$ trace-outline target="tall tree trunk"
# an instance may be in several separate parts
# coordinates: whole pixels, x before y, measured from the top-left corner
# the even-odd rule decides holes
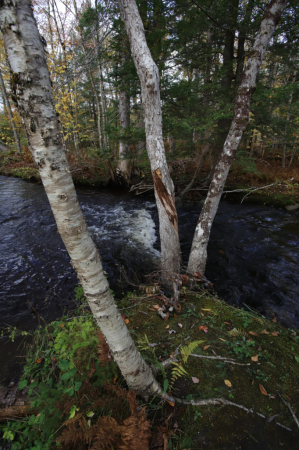
[[[223,56],[223,68],[224,74],[220,82],[222,101],[227,103],[229,105],[233,99],[233,95],[232,82],[234,78],[233,61],[234,63],[234,53],[235,31],[237,22],[238,12],[239,0],[232,0],[229,2],[228,21],[230,29],[226,29]],[[209,184],[212,178],[227,135],[230,124],[230,119],[225,117],[218,119],[217,139],[214,156],[211,170],[207,180],[206,180],[205,184]]]
[[[109,141],[108,137],[107,132],[105,129],[107,121],[107,114],[106,97],[104,89],[103,76],[102,65],[100,61],[99,68],[100,89],[101,100],[102,114],[102,123],[104,132],[103,133],[103,144],[106,149],[109,145]]]
[[[141,133],[142,132],[144,133],[145,126],[144,115],[144,111],[142,102],[141,101],[139,112],[139,119],[137,125],[137,126]],[[140,140],[137,145],[137,149],[138,155],[141,155],[146,148],[146,141],[142,140]]]
[[[0,74],[0,82],[3,98],[5,108],[6,107],[13,132],[16,146],[18,152],[22,157],[22,152],[19,138],[15,124],[9,100],[6,91],[5,85],[2,76],[1,71]]]
[[[196,228],[188,264],[188,272],[193,273],[197,271],[204,272],[207,258],[207,246],[213,221],[217,211],[219,203],[230,167],[249,120],[249,110],[251,98],[256,86],[256,79],[258,71],[262,62],[276,26],[286,5],[287,0],[271,0],[266,10],[250,56],[247,61],[241,80],[237,95],[234,112],[233,120],[221,154],[214,173],[205,203],[201,212]]]
[[[289,98],[287,108],[287,113],[285,129],[284,138],[283,150],[282,161],[282,168],[285,168],[286,166],[286,151],[288,138],[287,135],[288,128],[290,116],[290,108],[292,103],[293,93],[294,92],[291,92]],[[295,83],[296,79],[296,72],[295,70],[293,77],[292,83]]]
[[[178,231],[178,222],[174,199],[174,186],[171,179],[166,159],[162,130],[162,116],[160,100],[159,75],[159,71],[152,57],[146,41],[144,29],[135,0],[119,0],[120,7],[123,19],[129,39],[133,58],[141,84],[142,101],[144,109],[147,153],[148,152],[154,184],[155,195],[159,217],[159,223],[161,243],[162,268],[165,281],[167,281],[169,273],[173,273],[177,272],[180,265],[181,258]]]
[[[245,49],[246,33],[248,24],[250,20],[255,2],[254,0],[249,0],[248,4],[244,7],[246,8],[245,16],[239,28],[238,46],[237,55],[236,79],[236,86],[238,87],[241,80],[241,76],[243,72],[245,57]]]
[[[90,236],[79,205],[67,161],[63,149],[55,109],[50,78],[46,63],[46,57],[29,0],[2,0],[0,10],[0,28],[2,32],[9,63],[17,94],[19,111],[24,121],[33,157],[39,169],[40,175],[60,233],[70,257],[72,265],[76,271],[93,314],[109,345],[114,358],[129,386],[144,395],[157,393],[160,389],[150,369],[146,364],[137,350],[126,326],[115,304],[105,277],[98,252]]]
[[[87,67],[87,72],[91,85],[91,89],[94,96],[96,102],[97,112],[97,125],[98,133],[99,147],[101,150],[103,145],[102,138],[102,134],[101,127],[102,129],[101,120],[101,107],[100,102],[93,75],[91,70]],[[81,44],[80,45],[84,55],[85,59],[87,59],[87,54],[86,49],[84,45],[83,33],[82,28],[80,23],[80,19],[77,6],[76,0],[73,0],[73,4],[75,12],[75,16],[77,21],[78,26],[81,40]]]
[[[192,179],[180,195],[181,199],[195,186],[198,181],[205,159],[207,155],[211,149],[211,145],[208,141],[210,134],[209,129],[207,126],[204,132],[204,138],[205,144],[204,148],[201,153],[195,172]],[[206,61],[204,84],[207,85],[210,81],[211,70],[212,62],[211,53],[209,52]],[[204,92],[203,99],[204,109],[206,117],[209,115],[209,95],[207,87]],[[210,49],[212,42],[212,33],[210,28],[207,33],[207,45],[210,51]]]
[[[117,167],[120,178],[120,181],[123,181],[129,185],[130,169],[130,160],[128,159],[129,147],[125,140],[121,139],[119,143],[119,162]],[[129,129],[130,123],[130,97],[128,92],[129,91],[125,90],[119,93],[119,119],[120,127],[122,127],[124,132]]]

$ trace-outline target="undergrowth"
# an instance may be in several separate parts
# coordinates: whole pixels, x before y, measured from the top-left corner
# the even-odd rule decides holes
[[[122,380],[117,367],[113,361],[106,341],[93,320],[88,316],[53,322],[45,327],[39,327],[34,334],[33,341],[29,348],[22,381],[19,384],[19,389],[26,389],[31,403],[31,414],[19,421],[9,421],[4,429],[4,438],[11,442],[11,450],[49,450],[56,447],[65,450],[105,449],[138,450],[147,449],[150,437],[150,423],[146,417],[144,408],[139,410],[135,393],[121,386]]]

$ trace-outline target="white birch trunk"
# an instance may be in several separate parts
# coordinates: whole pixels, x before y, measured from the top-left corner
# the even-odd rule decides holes
[[[129,184],[130,170],[130,162],[128,158],[129,146],[127,143],[121,140],[119,143],[119,162],[117,167],[120,178],[124,179],[127,184]],[[130,125],[130,97],[127,91],[122,91],[119,95],[119,121],[120,125],[125,131]]]
[[[260,29],[255,41],[253,48],[245,66],[238,91],[235,106],[233,120],[221,154],[217,163],[207,196],[197,224],[190,254],[187,271],[193,273],[199,271],[204,274],[207,256],[207,246],[213,221],[217,211],[219,203],[230,167],[243,135],[243,133],[249,121],[249,110],[251,98],[256,86],[256,77],[259,69],[262,62],[276,26],[287,3],[287,0],[271,0],[267,8],[260,26]]]
[[[6,107],[13,132],[16,146],[17,148],[18,153],[22,156],[22,152],[20,143],[19,138],[15,124],[9,100],[6,91],[5,85],[2,76],[1,71],[0,73],[0,84],[2,92],[4,104],[5,108]]]
[[[24,121],[34,160],[38,166],[41,178],[45,189],[60,233],[71,259],[71,263],[77,273],[87,299],[96,320],[106,338],[116,362],[119,366],[129,386],[144,395],[156,393],[159,389],[151,371],[137,350],[126,326],[115,304],[105,277],[98,252],[90,236],[79,205],[67,161],[63,149],[54,104],[50,79],[44,50],[32,11],[30,0],[5,0],[1,2],[0,15],[0,30],[2,31],[12,77],[15,84],[19,111]]]
[[[159,217],[159,224],[161,244],[162,269],[165,281],[167,281],[169,273],[174,273],[178,271],[181,257],[178,233],[178,222],[174,199],[174,186],[171,179],[166,159],[162,130],[162,116],[160,100],[159,75],[158,69],[152,58],[150,51],[147,44],[143,25],[135,0],[119,0],[120,9],[129,39],[132,55],[141,84],[141,91],[145,120],[146,145],[151,167],[155,191],[155,195]]]

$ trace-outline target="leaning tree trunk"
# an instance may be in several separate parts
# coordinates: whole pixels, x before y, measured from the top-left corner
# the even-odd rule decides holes
[[[242,138],[245,129],[249,120],[249,110],[251,98],[256,86],[256,79],[259,68],[262,62],[276,26],[286,5],[287,0],[272,0],[267,8],[252,50],[250,56],[247,61],[241,80],[237,95],[234,112],[233,120],[221,154],[215,169],[206,200],[200,215],[196,228],[188,264],[188,272],[193,273],[197,271],[204,272],[207,258],[207,247],[212,224],[218,208],[219,203],[230,167]]]
[[[146,41],[144,29],[142,21],[135,0],[119,0],[120,8],[130,43],[131,51],[141,84],[142,101],[144,110],[145,121],[146,143],[147,150],[150,161],[154,185],[155,195],[158,210],[161,245],[162,261],[162,269],[165,281],[168,281],[168,274],[177,272],[179,267],[181,258],[178,231],[178,222],[174,199],[174,186],[171,179],[166,159],[162,130],[162,116],[160,100],[159,75],[159,71],[152,57]]]
[[[37,166],[61,236],[71,259],[71,263],[76,271],[93,314],[109,345],[114,358],[130,387],[144,395],[157,393],[159,387],[150,369],[146,364],[137,350],[126,326],[115,304],[105,277],[98,252],[90,236],[79,205],[67,161],[63,149],[55,110],[50,78],[46,63],[46,57],[29,0],[2,0],[0,10],[0,30],[2,31],[12,77],[15,86],[19,110],[24,122],[33,157]]]
[[[9,100],[6,91],[5,85],[2,76],[1,71],[0,74],[0,84],[2,92],[4,102],[4,106],[7,108],[9,119],[13,132],[16,146],[19,154],[22,156],[22,152],[19,138],[16,127],[14,121],[12,112]]]

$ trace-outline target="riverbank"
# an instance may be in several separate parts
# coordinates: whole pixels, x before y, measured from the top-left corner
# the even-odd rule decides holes
[[[27,440],[27,444],[35,439],[40,441],[41,448],[51,448],[52,439],[62,442],[62,448],[68,448],[71,433],[77,433],[72,444],[85,449],[83,428],[90,437],[89,445],[94,442],[88,430],[95,432],[99,423],[106,438],[108,431],[112,437],[107,449],[132,449],[128,443],[124,447],[124,425],[140,439],[139,449],[206,449],[215,450],[296,448],[299,436],[299,431],[287,403],[298,419],[299,391],[298,387],[299,365],[299,333],[279,325],[274,317],[269,321],[252,310],[237,309],[227,304],[208,291],[189,282],[180,291],[181,310],[171,314],[165,322],[158,314],[158,308],[165,305],[165,297],[160,294],[150,294],[158,288],[149,288],[129,294],[118,304],[132,336],[147,362],[157,367],[169,357],[177,361],[164,373],[157,377],[166,392],[190,402],[197,399],[223,398],[228,405],[200,406],[185,405],[153,399],[148,403],[139,398],[137,404],[114,364],[108,361],[108,351],[85,304],[72,314],[80,317],[64,317],[45,328],[40,328],[33,336],[34,344],[28,354],[21,387],[26,385],[41,395],[41,403],[34,403],[34,410],[27,422],[14,422],[4,426],[7,433],[15,441],[21,436]]]
[[[249,204],[259,204],[280,207],[288,207],[299,203],[299,168],[298,163],[294,162],[291,168],[281,169],[281,160],[270,155],[268,159],[256,160],[252,167],[243,167],[238,160],[234,162],[228,176],[222,199],[233,202]],[[110,179],[110,171],[108,161],[103,161],[99,157],[86,155],[78,158],[71,154],[67,156],[75,185],[97,188],[102,188],[108,186]],[[0,153],[0,174],[20,178],[27,181],[40,182],[39,173],[32,160],[28,150],[23,152],[23,159],[13,153]],[[175,186],[176,195],[179,196],[191,179],[196,168],[196,161],[192,159],[177,159],[169,162],[171,173]],[[201,180],[184,198],[185,202],[195,202],[204,198],[208,188],[201,185],[208,175],[212,164],[209,159],[204,165]],[[149,167],[147,161],[141,161],[137,164],[142,174],[142,179],[145,185],[152,185],[152,181]],[[152,192],[147,189],[147,193]]]

